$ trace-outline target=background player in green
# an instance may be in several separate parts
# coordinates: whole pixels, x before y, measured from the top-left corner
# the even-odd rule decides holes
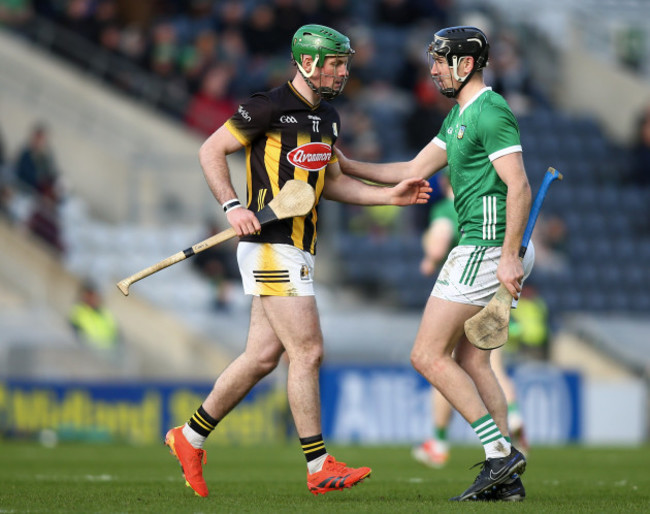
[[[203,143],[199,155],[205,178],[216,199],[222,204],[228,221],[240,238],[237,255],[245,293],[252,296],[249,334],[245,351],[222,372],[208,396],[185,425],[168,430],[165,442],[181,464],[187,484],[200,496],[209,495],[202,468],[205,458],[204,441],[222,420],[262,378],[275,369],[286,350],[289,362],[287,384],[288,400],[307,463],[307,486],[315,494],[352,487],[371,474],[368,467],[350,468],[327,453],[321,430],[319,383],[319,369],[323,356],[323,339],[315,300],[313,279],[318,200],[323,196],[332,200],[365,205],[407,205],[427,202],[431,189],[423,178],[410,178],[391,188],[371,186],[342,173],[332,149],[340,130],[339,115],[327,101],[337,96],[345,86],[353,53],[348,38],[335,30],[319,25],[305,25],[298,30],[292,40],[292,55],[297,71],[292,81],[265,93],[257,93],[240,105],[236,113]],[[316,205],[310,214],[266,225],[263,230],[254,212],[260,211],[290,179],[304,180],[315,188]],[[232,185],[227,155],[246,148],[247,204],[243,208]]]
[[[427,303],[411,355],[412,364],[461,414],[473,428],[482,442],[485,452],[483,467],[472,485],[453,500],[463,501],[490,498],[516,500],[523,498],[523,486],[519,476],[526,468],[525,456],[510,444],[507,426],[507,404],[502,390],[490,366],[490,353],[475,348],[465,337],[463,323],[482,309],[502,282],[516,301],[521,290],[522,281],[532,268],[535,254],[527,255],[522,264],[518,254],[531,203],[531,193],[523,162],[518,125],[505,100],[485,85],[482,70],[487,64],[489,47],[485,34],[476,27],[448,27],[437,32],[428,49],[431,76],[441,92],[457,101],[445,120],[437,136],[409,162],[377,164],[355,162],[339,154],[344,173],[384,183],[394,183],[406,177],[429,177],[447,165],[455,198],[454,203],[462,233],[459,245],[449,254]]]
[[[438,183],[443,196],[434,203],[429,214],[429,225],[422,238],[423,256],[420,266],[421,273],[426,276],[430,276],[438,271],[440,264],[444,262],[452,248],[456,246],[460,239],[460,231],[458,225],[458,216],[454,207],[454,197],[447,171],[438,175]]]

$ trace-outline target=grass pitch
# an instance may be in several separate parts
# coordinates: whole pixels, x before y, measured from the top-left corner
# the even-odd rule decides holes
[[[0,441],[0,512],[86,513],[123,512],[185,513],[189,512],[270,513],[338,513],[494,512],[605,513],[616,512],[637,513],[650,511],[650,445],[639,448],[593,448],[571,447],[534,448],[529,457],[528,469],[523,477],[527,495],[523,503],[451,503],[448,498],[461,492],[472,482],[479,470],[467,468],[484,457],[480,447],[454,447],[447,467],[441,470],[429,469],[412,460],[409,447],[353,447],[327,446],[331,454],[353,466],[367,465],[373,468],[372,477],[353,489],[314,496],[306,488],[305,464],[298,444],[266,447],[209,447],[204,475],[211,493],[207,499],[196,497],[184,484],[179,466],[164,446],[133,447],[128,445],[68,443],[46,448],[35,443]]]

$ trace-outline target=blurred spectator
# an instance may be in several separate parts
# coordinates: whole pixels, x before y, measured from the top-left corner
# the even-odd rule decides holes
[[[430,20],[430,26],[439,27],[450,26],[450,16],[455,0],[415,0],[415,4],[420,10],[420,17]]]
[[[399,207],[387,205],[380,205],[376,206],[352,206],[346,209],[348,220],[349,232],[361,235],[366,235],[375,240],[384,240],[396,235],[399,231],[401,216]]]
[[[302,26],[310,21],[306,20],[303,15],[296,0],[273,0],[273,7],[275,23],[274,28],[280,41],[285,42],[290,41],[298,27]],[[283,48],[279,44],[278,49]]]
[[[411,109],[412,99],[407,92],[399,89],[386,80],[375,80],[365,87],[355,100],[357,106],[367,112],[373,122],[380,140],[384,160],[398,160],[403,159],[404,133],[396,128],[403,126],[404,120]]]
[[[224,311],[229,309],[232,299],[233,287],[240,278],[239,270],[236,258],[236,243],[230,240],[202,251],[195,255],[193,263],[199,272],[210,281],[214,288],[215,292],[215,297],[213,305],[215,310]],[[215,221],[208,222],[208,232],[206,238],[217,234],[220,230]]]
[[[17,192],[29,200],[25,215],[21,217],[29,231],[50,245],[55,251],[60,253],[64,251],[59,212],[61,197],[60,177],[49,142],[49,130],[44,124],[39,123],[32,129],[27,143],[19,153],[17,160],[14,166],[14,180]]]
[[[352,105],[348,108],[341,112],[341,123],[346,129],[337,142],[337,147],[341,148],[344,152],[348,153],[356,159],[362,159],[372,162],[381,162],[383,154],[376,128],[367,112],[366,112]]]
[[[431,33],[435,32],[434,27],[446,26],[452,0],[377,0],[375,3],[375,21],[380,24],[396,26],[397,27],[412,27],[415,22],[422,21],[428,23],[431,29]]]
[[[213,0],[190,0],[189,2],[185,1],[180,3],[186,5],[187,15],[180,17],[184,20],[186,28],[185,38],[190,39],[197,34],[205,32],[210,32],[214,30],[214,23],[212,19]]]
[[[11,27],[16,27],[24,24],[29,21],[33,13],[31,2],[30,0],[0,0],[0,26],[5,25]]]
[[[524,115],[537,106],[548,106],[548,101],[536,86],[527,62],[521,55],[522,50],[521,45],[515,33],[509,30],[499,31],[497,39],[492,45],[490,52],[489,66],[486,70],[486,81],[493,89],[504,97],[516,116]]]
[[[49,130],[44,124],[37,124],[32,130],[27,143],[20,152],[14,171],[17,186],[24,191],[31,194],[37,194],[47,192],[51,194],[50,189],[57,186],[59,179],[59,174],[52,151],[49,145]]]
[[[406,148],[411,152],[417,153],[429,143],[438,132],[444,119],[454,104],[454,101],[443,96],[435,85],[428,72],[424,72],[419,74],[414,90],[415,103],[408,114],[405,122]]]
[[[353,57],[352,64],[354,72],[350,77],[346,86],[346,99],[352,102],[360,93],[364,85],[366,85],[375,78],[377,66],[376,46],[370,29],[364,25],[360,25],[352,28],[350,32],[350,37],[355,53]]]
[[[614,44],[617,55],[617,60],[630,70],[638,73],[642,72],[646,53],[647,41],[647,30],[642,27],[643,21],[638,19],[635,24],[626,25],[618,28],[614,36]]]
[[[107,357],[112,358],[118,358],[121,352],[121,335],[116,321],[112,313],[104,306],[101,294],[96,286],[91,281],[85,281],[81,287],[78,299],[69,312],[68,321],[76,336],[78,342],[89,347]]]
[[[161,22],[154,26],[149,57],[149,65],[151,70],[156,74],[162,78],[169,78],[177,74],[177,63],[179,56],[179,50],[176,30],[173,24],[168,22]]]
[[[95,41],[99,25],[94,18],[93,3],[91,0],[66,0],[63,11],[59,13],[57,20],[60,25],[65,28],[92,41]]]
[[[645,188],[650,186],[650,105],[647,105],[638,120],[636,132],[636,139],[634,143],[633,154],[631,180],[634,185],[641,186]]]
[[[99,29],[98,38],[98,42],[100,46],[109,52],[118,55],[122,50],[122,32],[120,26],[114,23],[104,25]]]
[[[141,66],[145,66],[145,59],[147,47],[146,37],[142,28],[135,25],[129,25],[122,30],[120,44],[120,49],[122,54],[133,62]]]
[[[538,219],[532,237],[535,247],[535,271],[555,274],[566,270],[568,266],[567,245],[567,228],[562,218],[554,215],[545,215],[541,213]]]
[[[60,201],[58,192],[54,185],[50,185],[39,194],[33,197],[31,212],[27,221],[27,229],[33,234],[49,245],[52,249],[61,254],[65,251],[60,215]]]
[[[203,77],[200,90],[193,97],[188,108],[185,119],[186,124],[204,136],[209,135],[222,125],[236,110],[237,104],[229,94],[229,85],[233,74],[231,68],[226,66],[218,66],[210,69]]]
[[[98,26],[100,27],[114,24],[119,22],[118,16],[119,12],[119,9],[117,0],[99,0],[95,2],[94,17]]]
[[[225,31],[229,29],[233,29],[239,31],[243,26],[246,14],[245,4],[239,0],[225,0],[215,5],[215,14],[217,26],[221,31]]]
[[[415,0],[378,0],[375,5],[375,19],[379,24],[383,24],[397,26],[408,26],[412,24],[414,20],[419,19],[421,12]]]
[[[235,29],[228,29],[221,33],[221,39],[219,49],[219,59],[233,65],[240,63],[243,67],[243,61],[247,58],[246,47],[243,37],[239,31]]]
[[[117,16],[118,11],[116,0],[101,0],[96,3],[93,15],[95,25],[97,30],[94,36],[95,41],[108,48],[114,46],[116,52],[120,47],[121,34],[122,28]]]
[[[193,45],[189,45],[184,48],[180,58],[182,71],[187,85],[192,93],[197,93],[201,89],[206,73],[208,73],[218,60],[218,40],[217,35],[212,29],[206,29],[199,32],[196,37]]]
[[[507,352],[516,352],[519,358],[549,359],[549,351],[550,327],[548,307],[545,301],[539,293],[533,279],[529,278],[524,285],[516,309],[511,310],[511,321],[508,342],[505,347]]]
[[[331,27],[340,27],[347,24],[350,13],[350,8],[348,0],[323,0],[319,10],[319,14],[318,23]],[[352,45],[356,49],[356,43]]]
[[[260,57],[267,57],[277,53],[282,48],[286,47],[286,39],[275,30],[276,18],[274,10],[270,5],[264,4],[258,4],[253,9],[245,23],[243,29],[243,34],[248,50],[253,56]]]

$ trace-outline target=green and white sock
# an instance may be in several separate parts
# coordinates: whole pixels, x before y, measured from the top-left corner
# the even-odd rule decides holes
[[[500,432],[490,413],[475,421],[471,425],[483,445],[487,459],[492,458],[500,458],[508,456],[511,451],[511,445]]]
[[[436,427],[434,431],[434,439],[437,443],[439,452],[445,452],[449,451],[449,446],[447,432],[447,427]]]

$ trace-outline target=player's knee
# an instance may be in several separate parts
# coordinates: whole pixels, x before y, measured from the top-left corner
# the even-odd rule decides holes
[[[257,355],[254,361],[255,374],[260,377],[263,377],[267,375],[271,372],[278,366],[281,355],[276,352],[268,352]]]
[[[308,348],[304,348],[297,352],[295,352],[289,357],[292,366],[298,367],[310,370],[315,370],[319,369],[323,359],[323,350],[322,345],[314,345]]]
[[[437,359],[429,353],[414,349],[410,355],[410,361],[415,370],[424,376],[428,377],[429,375],[434,374],[440,363],[438,359]]]
[[[303,354],[303,360],[306,366],[317,369],[320,368],[323,358],[323,350],[322,346],[315,346],[311,348]]]

